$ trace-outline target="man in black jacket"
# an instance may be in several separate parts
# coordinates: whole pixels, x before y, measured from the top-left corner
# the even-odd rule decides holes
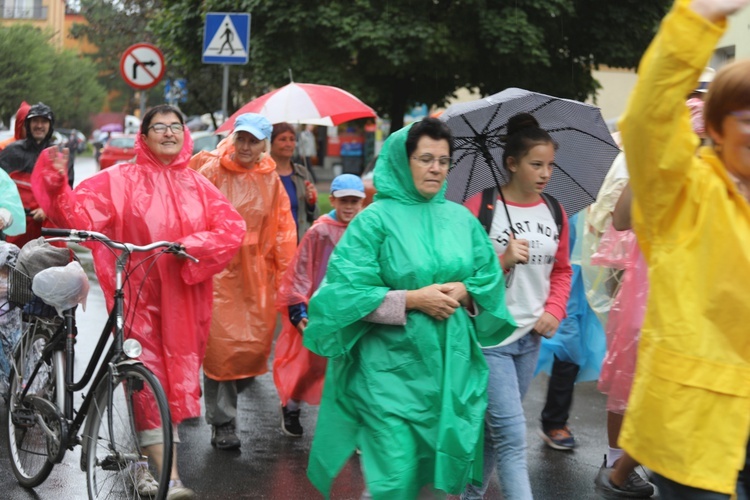
[[[27,232],[23,235],[7,239],[20,247],[28,241],[41,236],[41,226],[46,217],[31,193],[30,180],[37,159],[43,150],[53,144],[53,138],[54,114],[49,106],[39,102],[31,107],[25,121],[26,138],[13,142],[0,152],[0,167],[12,177],[18,186],[24,206],[27,212]],[[69,182],[72,188],[73,180],[73,168],[70,164],[68,174]]]

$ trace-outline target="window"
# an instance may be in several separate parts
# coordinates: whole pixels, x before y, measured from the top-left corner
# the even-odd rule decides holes
[[[0,0],[0,14],[2,18],[9,19],[47,19],[47,7],[43,5],[42,0]]]

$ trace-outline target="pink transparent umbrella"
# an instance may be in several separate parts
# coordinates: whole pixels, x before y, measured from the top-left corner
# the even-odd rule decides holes
[[[242,114],[251,112],[263,115],[272,123],[284,122],[328,126],[334,126],[351,120],[363,118],[373,118],[377,116],[374,110],[350,93],[337,87],[313,84],[297,83],[292,83],[270,92],[251,101],[244,105],[219,127],[216,133],[231,132],[236,118]]]

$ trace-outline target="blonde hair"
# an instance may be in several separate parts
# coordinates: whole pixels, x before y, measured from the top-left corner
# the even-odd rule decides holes
[[[270,150],[271,141],[267,138],[266,139],[262,139],[261,142],[263,142],[265,146],[264,151],[261,156],[261,158],[269,152]],[[230,137],[231,137],[231,144],[234,145],[236,141],[236,139],[238,132],[233,132]]]
[[[719,134],[723,134],[723,119],[731,112],[750,107],[750,59],[743,59],[727,65],[719,70],[710,85],[704,105],[704,117],[706,129],[710,129]]]

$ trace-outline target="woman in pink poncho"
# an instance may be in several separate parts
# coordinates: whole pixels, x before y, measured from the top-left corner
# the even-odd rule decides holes
[[[130,278],[138,295],[125,294],[125,310],[131,319],[125,336],[139,340],[143,347],[142,361],[157,376],[167,395],[174,424],[201,415],[199,371],[205,352],[212,312],[212,276],[224,268],[238,250],[245,231],[245,222],[222,194],[203,177],[187,167],[192,151],[192,141],[181,114],[175,107],[162,105],[151,109],[144,117],[136,144],[136,162],[116,165],[84,181],[72,191],[67,184],[66,173],[59,168],[68,161],[53,147],[42,153],[35,167],[32,182],[34,194],[51,221],[58,227],[98,231],[115,240],[142,245],[161,240],[180,242],[199,262],[171,257],[158,259],[151,265],[138,266],[149,254],[133,254],[130,264]],[[109,308],[113,305],[115,258],[106,246],[91,244],[95,268]],[[181,488],[174,458],[172,476],[176,488]],[[149,429],[146,414],[140,423],[138,431]]]

